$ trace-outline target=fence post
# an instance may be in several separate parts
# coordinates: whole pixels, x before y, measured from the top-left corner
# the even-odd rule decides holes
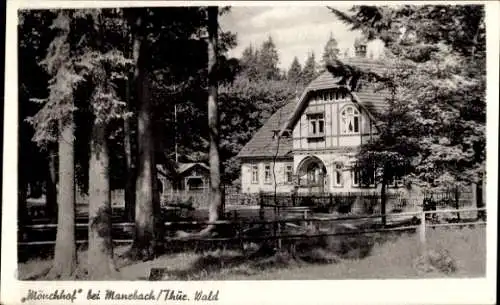
[[[259,203],[260,207],[259,212],[259,216],[260,220],[264,220],[264,204],[263,199],[262,192],[259,192]]]
[[[278,240],[277,238],[278,246],[278,250],[281,251],[282,247],[282,241],[280,237],[281,233],[281,223],[279,222],[276,223],[277,227],[277,234]],[[278,206],[276,207],[277,211],[277,220],[280,221],[281,219],[280,211],[280,207]]]
[[[276,223],[277,217],[277,210],[275,205],[273,208],[274,213],[273,218],[274,222],[272,224],[274,244],[275,244],[276,248],[278,248],[277,241],[277,221]]]
[[[226,190],[225,186],[222,186],[221,203],[221,214],[223,215],[225,214],[226,202]]]
[[[234,210],[233,217],[233,223],[236,227],[236,229],[237,237],[240,249],[243,253],[244,249],[244,245],[242,239],[242,228],[241,224],[238,220],[238,214],[237,210]]]
[[[458,211],[460,208],[459,201],[460,193],[458,189],[458,187],[456,187],[455,190],[455,207]],[[461,218],[460,216],[460,212],[457,212],[457,219],[459,222]]]
[[[426,254],[426,214],[424,210],[423,210],[420,217],[421,220],[419,228],[419,237],[421,249],[421,254],[424,255]]]

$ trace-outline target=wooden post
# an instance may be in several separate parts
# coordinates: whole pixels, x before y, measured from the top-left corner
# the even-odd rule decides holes
[[[282,241],[279,237],[281,234],[281,223],[278,222],[277,225],[278,242],[278,250],[281,251],[282,247]],[[277,209],[278,213],[278,220],[281,220],[280,213],[280,209],[278,205]]]
[[[472,183],[471,185],[472,197],[471,207],[477,208],[477,192],[476,183]],[[476,218],[479,219],[480,215],[480,211],[476,211]]]
[[[274,217],[273,218],[275,222],[272,223],[273,233],[274,242],[276,246],[276,248],[278,248],[277,241],[277,222],[276,224],[277,216],[277,209],[275,205],[273,209],[274,213]]]
[[[459,201],[460,193],[458,189],[458,187],[456,187],[455,190],[455,207],[458,211],[460,208]],[[457,219],[459,222],[461,218],[460,216],[460,212],[457,212]]]
[[[265,213],[264,209],[263,200],[262,192],[259,192],[259,203],[260,207],[259,212],[259,216],[260,220],[264,220],[264,211]]]
[[[419,237],[421,248],[421,253],[422,255],[426,255],[426,215],[425,211],[422,211],[420,218],[421,220],[419,228]]]
[[[239,245],[241,251],[243,252],[244,250],[244,245],[242,239],[242,229],[241,224],[238,220],[238,214],[237,210],[234,210],[233,218],[233,222],[236,227],[236,231]]]
[[[308,209],[304,210],[304,218],[306,225],[306,226],[308,229],[312,227],[312,222],[308,221],[308,210],[306,210]]]

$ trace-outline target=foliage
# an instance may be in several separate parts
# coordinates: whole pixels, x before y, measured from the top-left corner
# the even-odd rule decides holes
[[[410,178],[427,186],[446,186],[459,182],[479,182],[484,174],[485,149],[485,28],[483,19],[484,11],[483,6],[475,5],[438,6],[434,5],[407,5],[395,7],[354,6],[349,14],[330,8],[335,15],[355,29],[361,29],[369,39],[381,38],[392,55],[384,64],[391,68],[378,80],[383,80],[382,86],[391,91],[388,110],[381,116],[381,122],[378,128],[381,133],[376,141],[363,148],[364,153],[375,150],[380,154],[389,157],[395,155],[411,163],[408,174]]]
[[[251,45],[244,49],[242,56],[240,60],[240,65],[242,69],[242,73],[244,73],[248,78],[252,80],[257,78],[259,77],[258,66],[258,62],[259,54],[258,50],[254,50],[253,46]]]
[[[296,93],[295,89],[295,85],[283,80],[273,80],[271,81],[263,79],[253,81],[243,74],[236,77],[235,81],[231,84],[221,86],[219,92],[219,103],[221,111],[220,119],[221,123],[221,159],[224,160],[224,180],[228,182],[232,181],[238,177],[239,171],[239,164],[236,158],[237,154],[274,112],[295,97]]]
[[[278,66],[279,62],[279,55],[274,42],[270,35],[267,40],[262,43],[261,47],[257,50],[251,45],[244,49],[240,60],[241,72],[246,75],[249,79],[254,80],[259,79],[276,80],[281,79],[281,73]]]
[[[197,158],[202,159],[207,148],[206,119],[206,44],[203,30],[207,24],[204,8],[198,7],[180,8],[151,8],[144,11],[137,9],[106,9],[66,10],[67,20],[54,20],[61,10],[22,11],[19,25],[20,55],[27,60],[20,62],[20,116],[21,127],[20,138],[28,149],[31,144],[30,137],[42,148],[55,140],[55,121],[73,111],[77,125],[75,133],[76,157],[76,174],[82,190],[87,190],[88,147],[89,131],[86,127],[94,115],[110,124],[110,144],[117,153],[110,156],[112,188],[120,187],[124,181],[123,129],[121,121],[132,114],[124,109],[128,98],[125,87],[132,70],[131,22],[135,14],[144,13],[147,17],[146,29],[150,47],[148,52],[151,60],[146,63],[152,75],[151,92],[154,103],[155,127],[166,151],[157,154],[174,159],[170,154],[173,150],[173,104],[182,104],[180,118],[185,120],[178,127],[181,152],[186,154],[188,159]],[[217,73],[221,83],[231,82],[239,68],[236,59],[227,59],[224,53],[235,45],[235,35],[219,28],[219,41],[220,55],[218,61]],[[22,165],[39,152],[39,146],[23,152]],[[64,26],[71,26],[71,33],[64,34]],[[75,107],[64,106],[71,101]],[[45,78],[50,79],[49,87],[45,83]],[[37,77],[31,77],[34,71]]]
[[[58,121],[67,119],[69,114],[74,111],[73,96],[77,85],[84,79],[76,73],[69,42],[70,27],[71,17],[65,12],[61,12],[54,20],[50,28],[57,33],[56,36],[49,46],[47,52],[47,56],[40,63],[52,77],[48,82],[49,96],[44,99],[33,99],[34,102],[44,104],[44,106],[37,114],[32,117],[27,118],[27,121],[34,126],[35,133],[33,139],[33,141],[44,147],[48,142],[55,142],[57,139],[57,127]]]
[[[18,31],[19,42],[18,47],[18,56],[23,60],[18,62],[18,80],[19,84],[18,97],[18,135],[19,147],[23,148],[18,150],[19,158],[18,167],[20,184],[19,189],[21,191],[28,185],[34,185],[39,184],[46,179],[46,175],[48,162],[46,160],[48,152],[44,149],[40,149],[32,140],[35,131],[30,123],[26,122],[26,118],[34,115],[44,106],[39,103],[34,103],[29,100],[35,96],[47,96],[47,85],[49,78],[44,69],[37,63],[46,55],[46,51],[55,34],[49,29],[53,19],[57,16],[53,12],[44,10],[23,10],[18,13],[19,18]]]
[[[278,66],[279,60],[279,56],[275,45],[273,40],[271,36],[269,36],[267,41],[263,43],[259,53],[258,62],[258,69],[261,76],[265,79],[272,80],[276,80],[280,78],[280,72]]]
[[[340,53],[340,49],[338,48],[338,44],[332,33],[331,32],[330,37],[325,46],[324,49],[321,60],[322,65],[322,69],[323,68],[327,65],[333,62],[337,59]]]
[[[318,76],[318,70],[317,66],[314,52],[311,52],[308,57],[304,65],[304,67],[302,71],[302,83],[304,84],[308,84],[314,79]]]
[[[302,68],[299,62],[297,57],[294,57],[294,59],[287,73],[287,80],[292,83],[297,83],[301,82]]]

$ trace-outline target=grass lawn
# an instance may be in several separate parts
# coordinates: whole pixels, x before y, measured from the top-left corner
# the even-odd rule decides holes
[[[165,276],[162,280],[292,280],[345,279],[413,278],[426,277],[485,277],[486,263],[486,229],[480,226],[473,228],[428,229],[427,233],[428,249],[438,251],[446,250],[456,267],[455,272],[447,273],[436,271],[424,272],[414,265],[420,255],[418,235],[414,233],[392,234],[382,233],[371,236],[356,236],[352,237],[335,236],[330,246],[318,248],[314,245],[309,248],[313,250],[303,259],[284,254],[253,257],[236,250],[219,250],[201,253],[191,251],[160,256],[154,260],[146,262],[127,262],[120,259],[116,259],[122,280],[148,280],[151,268],[165,268]],[[19,279],[43,279],[43,272],[50,267],[51,261],[47,259],[33,259],[19,265]],[[85,262],[86,251],[80,251],[80,261]],[[116,248],[117,255],[125,251],[125,247]],[[309,251],[307,245],[299,251]],[[314,260],[308,259],[312,257],[320,258]]]

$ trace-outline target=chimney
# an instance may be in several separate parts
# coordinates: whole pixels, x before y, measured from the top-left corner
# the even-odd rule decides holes
[[[356,38],[354,45],[355,51],[355,56],[365,58],[366,56],[366,50],[367,44],[366,39],[362,38]]]

